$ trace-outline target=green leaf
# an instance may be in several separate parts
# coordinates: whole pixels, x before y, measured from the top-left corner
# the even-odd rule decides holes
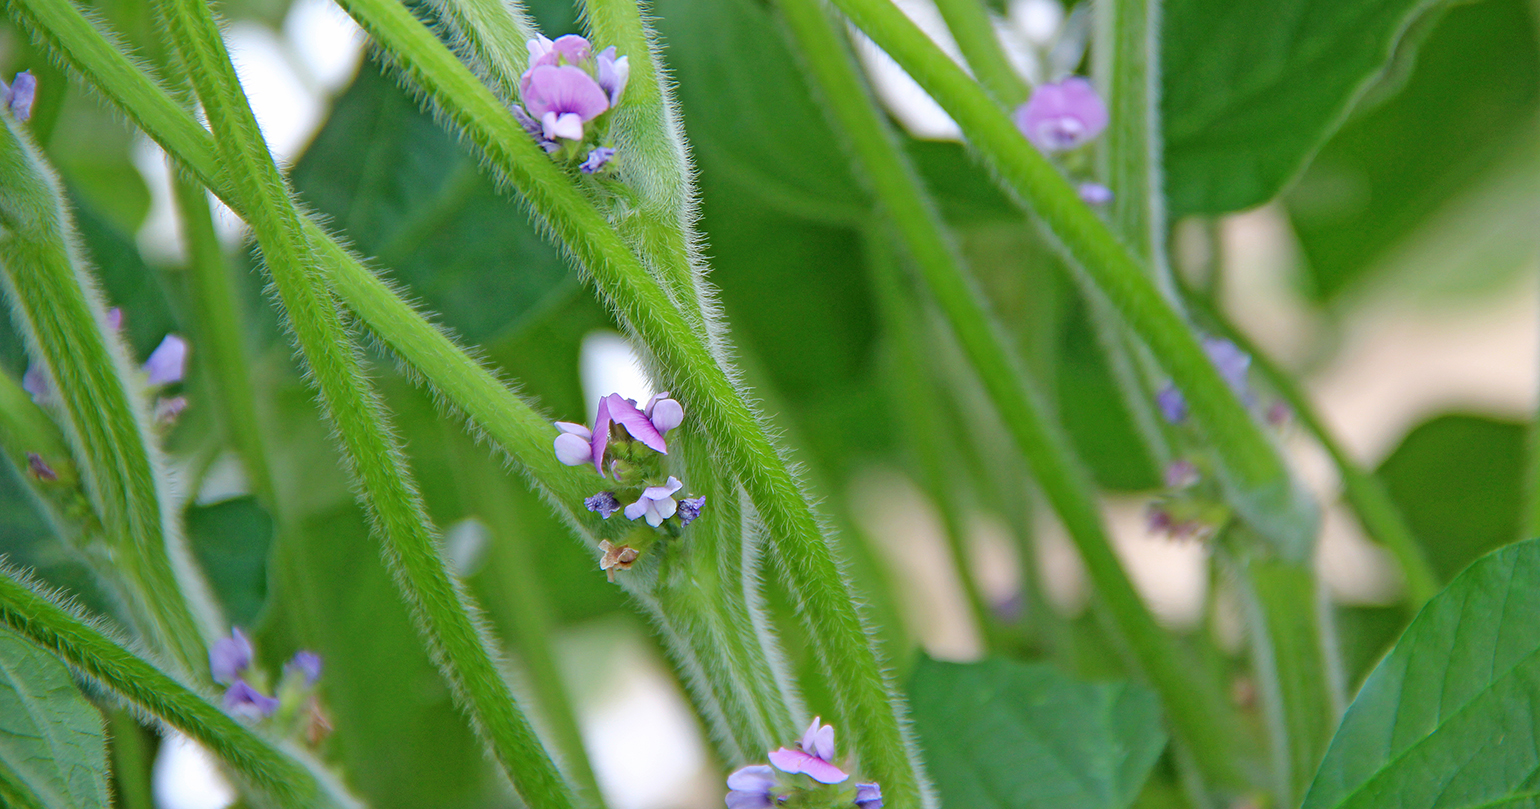
[[[1442,580],[1450,579],[1478,557],[1519,537],[1526,428],[1523,424],[1467,415],[1445,415],[1433,419],[1412,430],[1380,467],[1380,475]]]
[[[1348,110],[1389,61],[1405,29],[1434,0],[1173,0],[1165,5],[1162,38],[1162,111],[1168,208],[1173,218],[1192,213],[1216,214],[1254,206],[1274,197],[1339,125]]]
[[[1416,62],[1399,94],[1373,109],[1355,116],[1332,138],[1284,198],[1306,259],[1310,290],[1322,302],[1347,289],[1382,258],[1385,251],[1413,233],[1454,196],[1477,183],[1517,147],[1532,150],[1534,112],[1540,97],[1540,52],[1529,4],[1524,0],[1491,0],[1453,8],[1439,21],[1417,53]],[[1502,268],[1480,267],[1484,274]]]
[[[273,536],[273,520],[253,497],[240,497],[209,505],[188,507],[184,513],[185,527],[188,543],[204,571],[212,590],[223,606],[228,619],[233,625],[250,627],[255,625],[267,598],[268,558]]]
[[[669,46],[668,55],[690,140],[705,169],[724,172],[787,211],[802,216],[851,221],[869,209],[866,195],[858,186],[830,128],[782,34],[780,24],[762,4],[746,0],[658,0],[653,5],[657,29]]]
[[[6,630],[0,630],[0,787],[48,809],[81,809],[110,806],[105,732],[102,717],[76,687],[66,667],[51,655]]]
[[[1144,687],[1128,683],[1082,683],[1066,677],[1051,667],[993,659],[971,664],[946,663],[922,657],[910,683],[911,709],[927,762],[945,805],[985,809],[1119,809],[1133,803],[1167,741],[1156,696]]]
[[[1540,728],[1535,721],[1535,706],[1540,697],[1540,540],[1531,540],[1498,551],[1477,562],[1427,605],[1392,651],[1370,677],[1348,711],[1304,803],[1304,809],[1395,806],[1399,809],[1453,809],[1460,807],[1533,806],[1540,802]]]
[[[539,234],[519,204],[498,191],[459,142],[427,115],[410,95],[371,63],[363,67],[348,90],[338,99],[326,124],[291,173],[295,188],[305,202],[342,230],[359,251],[378,258],[396,280],[407,287],[468,341],[480,343],[525,320],[554,294],[564,294],[571,276],[557,249]]]

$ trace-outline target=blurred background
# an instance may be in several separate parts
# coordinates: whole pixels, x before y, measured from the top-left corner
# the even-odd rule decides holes
[[[1172,260],[1191,287],[1300,380],[1351,456],[1380,473],[1443,577],[1519,534],[1526,437],[1540,387],[1540,22],[1529,0],[1471,0],[1420,17],[1385,73],[1280,197],[1236,212],[1193,214],[1173,199]],[[965,377],[939,340],[930,414],[950,448],[940,486],[917,470],[894,351],[871,280],[872,209],[801,76],[772,10],[759,0],[657,0],[652,4],[699,171],[702,223],[716,285],[747,377],[805,469],[902,683],[919,650],[946,660],[976,660],[988,645],[1055,659],[1089,677],[1120,671],[1084,614],[1088,596],[1078,560]],[[353,22],[327,0],[231,0],[220,4],[231,49],[266,136],[305,203],[557,418],[586,422],[598,397],[615,390],[640,400],[653,390],[609,316],[468,153],[380,68]],[[243,225],[225,211],[217,222],[246,310],[254,377],[289,525],[279,526],[254,500],[208,406],[194,342],[186,413],[166,438],[181,479],[190,539],[234,623],[253,629],[269,666],[303,646],[325,657],[323,692],[336,731],[323,750],[374,807],[478,807],[509,801],[416,640],[268,304]],[[379,353],[371,358],[453,561],[505,638],[533,603],[554,628],[556,659],[609,804],[617,809],[720,806],[721,768],[650,629],[546,508]],[[946,116],[873,47],[861,58],[993,303],[1100,482],[1118,546],[1155,614],[1170,627],[1239,648],[1234,596],[1200,541],[1175,541],[1148,529],[1148,507],[1162,483],[1121,406],[1077,292],[1036,230],[971,161]],[[164,154],[91,92],[67,80],[9,20],[0,31],[0,73],[31,69],[41,85],[33,129],[65,179],[83,244],[140,357],[170,332],[188,333],[184,257]],[[1361,679],[1403,626],[1397,571],[1339,504],[1334,468],[1310,438],[1285,422],[1281,440],[1328,511],[1316,563],[1335,603],[1350,678]],[[1000,37],[1025,77],[1041,81],[1084,64],[1085,11],[1048,0],[995,3]],[[0,476],[0,551],[105,614],[113,609],[9,473]],[[227,806],[234,798],[194,745],[170,738],[154,758],[157,803],[166,809]],[[91,5],[153,66],[165,57],[144,0],[99,0]],[[982,599],[1006,640],[981,638],[948,550],[948,523],[963,536]],[[531,9],[549,36],[578,31],[573,9],[560,0],[532,0]],[[19,338],[0,332],[0,366],[17,379],[27,366]],[[928,0],[900,4],[947,47],[953,47]],[[1066,648],[1020,628],[1048,622],[1085,630]],[[794,628],[785,637],[795,666],[805,663]],[[528,662],[512,654],[509,676],[521,685]],[[773,609],[789,609],[772,585]]]

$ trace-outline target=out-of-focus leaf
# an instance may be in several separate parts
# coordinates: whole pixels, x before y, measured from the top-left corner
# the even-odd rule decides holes
[[[105,729],[101,715],[79,691],[63,663],[6,629],[0,629],[0,795],[20,804],[19,809],[83,809],[107,809],[110,805]]]
[[[675,79],[691,144],[707,171],[720,171],[789,213],[848,222],[856,220],[870,208],[866,197],[855,182],[846,159],[785,40],[781,26],[764,4],[746,0],[658,0],[653,6],[659,32],[668,45],[667,59]]]
[[[1352,286],[1388,249],[1415,232],[1439,207],[1489,173],[1516,145],[1531,148],[1540,93],[1540,57],[1530,5],[1524,0],[1486,0],[1450,9],[1419,49],[1413,70],[1399,95],[1354,117],[1327,144],[1285,199],[1305,256],[1311,292],[1324,302]]]
[[[1394,806],[1403,809],[1454,809],[1458,807],[1532,807],[1540,804],[1536,773],[1540,773],[1540,741],[1534,709],[1540,698],[1540,541],[1532,540],[1490,554],[1473,565],[1424,608],[1389,655],[1374,671],[1348,710],[1303,805],[1305,809]]]
[[[929,768],[945,805],[984,809],[1122,809],[1138,795],[1166,742],[1157,697],[1147,689],[1130,683],[1085,683],[1070,679],[1051,667],[993,659],[971,664],[942,663],[924,657],[914,671],[909,687],[913,718]]]
[[[118,112],[94,93],[70,92],[66,96],[46,150],[49,159],[66,180],[77,207],[83,199],[95,213],[114,229],[131,235],[136,232],[149,212],[151,201],[149,188],[130,158],[136,131],[126,124]],[[40,87],[39,96],[64,92],[65,87]]]
[[[214,594],[223,606],[228,619],[234,625],[250,627],[255,625],[267,598],[268,582],[268,562],[273,536],[273,520],[253,497],[246,496],[207,505],[191,505],[184,512],[185,531],[188,543],[201,566]]]
[[[481,342],[519,323],[567,281],[570,274],[556,249],[540,236],[520,205],[499,193],[465,149],[418,106],[417,102],[373,63],[363,66],[349,89],[337,100],[329,119],[291,173],[302,200],[325,216],[363,253],[376,257],[391,275],[470,342]]]
[[[1085,309],[1082,305],[1066,319],[1058,361],[1059,416],[1098,483],[1109,489],[1125,491],[1149,490],[1160,486],[1160,474],[1136,430],[1107,364],[1105,356]]]
[[[982,167],[968,155],[965,147],[961,143],[925,141],[910,138],[905,140],[906,151],[929,191],[947,219],[959,227],[977,224],[982,221],[998,221],[1019,222],[1029,227],[1028,215],[1005,195]]]
[[[1382,464],[1379,473],[1440,577],[1447,580],[1484,553],[1519,537],[1526,425],[1470,415],[1444,415],[1417,426]]]
[[[1385,68],[1409,22],[1434,0],[1173,0],[1163,6],[1161,81],[1167,202],[1172,215],[1231,212],[1257,205],[1275,196],[1333,131],[1363,90]]]

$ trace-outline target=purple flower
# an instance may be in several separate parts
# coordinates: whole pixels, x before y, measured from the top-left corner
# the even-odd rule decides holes
[[[536,39],[527,40],[527,48],[531,56],[530,69],[540,66],[578,65],[588,60],[592,55],[591,45],[585,38],[577,35],[565,35],[553,41],[545,36],[537,34]]]
[[[828,725],[821,725],[821,717],[815,717],[799,743],[800,750],[793,750],[783,747],[769,753],[768,758],[775,767],[787,773],[802,773],[825,785],[844,782],[849,776],[829,761],[834,757],[834,729]]]
[[[611,46],[600,53],[596,61],[596,73],[597,83],[607,94],[610,106],[616,106],[627,84],[629,76],[629,56],[616,57],[616,48]]]
[[[603,476],[602,462],[610,435],[611,422],[618,423],[634,439],[662,454],[668,454],[664,439],[650,419],[636,407],[635,402],[612,393],[600,402],[591,440],[591,457],[597,470]]]
[[[1185,399],[1173,384],[1168,384],[1157,393],[1156,404],[1165,419],[1172,424],[1180,424],[1185,420],[1187,413]]]
[[[674,515],[679,508],[672,495],[684,485],[675,477],[670,476],[664,486],[647,487],[636,502],[626,506],[624,513],[627,519],[634,520],[644,517],[649,525],[657,527],[666,519]]]
[[[227,711],[238,717],[254,720],[259,720],[268,716],[276,711],[280,703],[277,699],[266,696],[241,679],[237,679],[224,694],[223,703]]]
[[[4,106],[17,121],[26,122],[30,117],[36,93],[36,79],[29,71],[23,71],[15,75],[9,87],[0,80],[0,94],[3,94]]]
[[[775,787],[775,774],[769,765],[749,765],[730,774],[727,780],[729,791],[725,798],[725,803],[728,809],[770,809],[774,806],[773,791]]]
[[[516,104],[511,107],[511,112],[524,130],[531,135],[548,154],[558,151],[561,147],[559,143],[545,137],[542,124],[534,119],[520,106]]]
[[[250,641],[238,627],[233,627],[230,637],[217,640],[211,647],[209,653],[210,670],[215,681],[222,684],[230,684],[238,681],[242,672],[251,665],[254,652]]]
[[[30,395],[34,402],[40,405],[46,404],[51,399],[51,387],[46,373],[42,366],[35,364],[30,364],[23,376],[22,385],[23,389]]]
[[[121,308],[117,307],[111,307],[106,314],[106,320],[107,324],[112,331],[116,332],[121,330],[123,322],[123,314]]]
[[[600,492],[585,499],[584,504],[590,512],[599,513],[603,519],[607,519],[616,511],[621,510],[621,505],[613,492]]]
[[[663,392],[654,395],[649,401],[643,411],[660,435],[665,435],[669,431],[679,426],[682,422],[684,414],[682,406],[675,400],[671,398],[669,392]]]
[[[880,785],[876,783],[862,783],[856,785],[856,793],[855,804],[858,809],[882,809],[883,804]]]
[[[322,671],[322,659],[315,653],[304,649],[295,654],[285,666],[285,670],[292,670],[301,673],[304,677],[307,685],[314,685],[318,680]]]
[[[145,362],[142,368],[148,376],[148,384],[152,386],[161,386],[180,382],[184,375],[187,352],[187,343],[177,334],[168,334]]]
[[[1063,151],[1077,147],[1098,135],[1108,123],[1108,112],[1091,83],[1082,77],[1072,76],[1058,82],[1042,84],[1035,87],[1028,101],[1016,109],[1014,118],[1018,128],[1031,143],[1046,152]]]
[[[570,140],[583,140],[583,124],[603,113],[610,107],[606,93],[587,72],[573,65],[538,64],[522,75],[520,83],[521,97],[530,116],[541,120],[543,138],[554,140],[560,138]]]
[[[28,464],[28,471],[41,481],[50,482],[58,480],[57,472],[36,452],[27,452],[26,456]]]
[[[173,396],[175,397],[160,398],[156,400],[153,410],[152,417],[157,424],[166,425],[174,424],[188,405],[188,400],[182,396]]]
[[[686,527],[698,517],[707,497],[703,496],[681,500],[678,506],[677,513],[680,520],[681,527]]]
[[[570,466],[582,465],[593,460],[592,433],[586,426],[574,423],[557,421],[554,425],[561,431],[554,441],[554,450],[557,457],[563,464]]]
[[[1090,182],[1085,182],[1078,185],[1077,192],[1082,201],[1093,206],[1102,206],[1111,203],[1114,198],[1113,192],[1107,187],[1098,183]]]
[[[1244,399],[1250,397],[1247,379],[1251,358],[1231,341],[1217,338],[1204,338],[1202,345],[1210,360],[1233,391]]]
[[[598,147],[590,151],[589,155],[579,167],[582,172],[588,174],[594,174],[603,168],[615,155],[615,149],[608,147]]]
[[[1164,472],[1164,482],[1167,488],[1174,489],[1184,489],[1196,484],[1200,479],[1200,473],[1196,466],[1190,461],[1183,459],[1179,459],[1168,464]]]

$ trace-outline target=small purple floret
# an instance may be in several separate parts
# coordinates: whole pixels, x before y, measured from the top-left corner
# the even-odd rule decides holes
[[[590,511],[600,514],[602,518],[607,520],[614,512],[621,509],[621,505],[613,492],[601,492],[584,499],[584,505]]]
[[[1113,192],[1107,187],[1098,183],[1090,182],[1085,182],[1078,185],[1077,192],[1082,201],[1093,206],[1103,206],[1111,203],[1114,198]]]
[[[615,155],[615,149],[608,147],[597,147],[591,151],[585,160],[579,167],[584,174],[593,174],[601,170]]]
[[[649,401],[643,411],[660,435],[665,435],[669,431],[679,426],[683,422],[684,412],[682,406],[675,400],[671,398],[669,392],[663,392],[654,395]]]
[[[1186,419],[1187,409],[1185,399],[1179,390],[1172,384],[1168,384],[1157,393],[1156,404],[1163,417],[1171,424],[1180,424]]]
[[[155,387],[172,384],[181,381],[184,375],[187,352],[187,343],[177,334],[168,334],[145,362],[143,368],[148,377],[148,384]]]
[[[698,497],[681,500],[678,505],[677,513],[680,520],[681,527],[686,527],[698,517],[707,497],[703,495]]]
[[[741,768],[729,775],[727,782],[730,792],[726,795],[725,802],[728,809],[770,809],[773,805],[772,791],[775,787],[775,777],[773,769],[767,765],[752,765]]]
[[[286,665],[286,669],[290,669],[300,672],[304,677],[307,685],[314,685],[318,680],[322,671],[322,661],[319,655],[306,649],[296,653]]]
[[[0,93],[3,93],[5,107],[16,120],[23,123],[29,120],[34,102],[36,91],[36,79],[30,72],[24,71],[15,75],[9,87],[0,80]]]
[[[555,426],[561,431],[554,441],[554,451],[559,460],[565,465],[574,466],[582,465],[592,461],[592,432],[584,425],[568,422],[555,422]]]
[[[57,472],[36,452],[26,452],[29,471],[40,481],[53,482],[58,480]]]
[[[209,650],[210,671],[215,682],[223,684],[230,684],[237,681],[242,673],[251,665],[254,651],[249,639],[237,626],[231,629],[230,637],[217,639]]]
[[[674,515],[678,508],[678,504],[671,496],[684,485],[676,477],[670,476],[664,486],[647,487],[636,502],[626,506],[624,513],[627,519],[634,520],[645,517],[647,523],[653,527],[658,527],[666,519]]]
[[[609,108],[608,96],[587,72],[570,64],[564,65],[540,64],[526,72],[520,80],[521,97],[529,115],[541,122],[543,137],[548,140],[564,139],[583,140],[583,124],[603,113]]]
[[[531,56],[530,68],[547,65],[577,65],[589,59],[592,54],[590,43],[582,36],[570,34],[558,38],[553,41],[541,34],[526,43]]]
[[[51,397],[51,388],[45,371],[40,365],[30,364],[23,376],[22,388],[30,395],[34,402],[40,405],[47,403]]]
[[[1017,127],[1031,143],[1046,152],[1062,151],[1075,148],[1095,137],[1105,128],[1108,122],[1108,111],[1091,83],[1082,77],[1072,76],[1058,82],[1042,84],[1035,87],[1028,101],[1017,108],[1014,117]]]
[[[252,720],[259,720],[273,714],[279,706],[279,700],[263,694],[241,679],[237,679],[224,694],[223,703],[226,710],[235,716]]]
[[[1246,398],[1250,396],[1247,377],[1252,358],[1231,341],[1217,338],[1205,338],[1203,342],[1203,347],[1209,358],[1226,382],[1237,395]]]
[[[835,732],[832,725],[822,724],[821,717],[815,717],[805,732],[799,744],[803,751],[826,761],[832,761],[834,754],[834,744]]]
[[[628,82],[629,74],[629,56],[616,57],[616,49],[612,46],[599,53],[596,62],[596,73],[597,83],[606,93],[611,107],[616,106]]]
[[[153,410],[153,419],[157,424],[166,425],[174,424],[189,404],[187,398],[183,396],[157,398]]]
[[[856,793],[855,804],[858,809],[882,809],[883,803],[880,785],[876,783],[861,783],[856,786]]]

